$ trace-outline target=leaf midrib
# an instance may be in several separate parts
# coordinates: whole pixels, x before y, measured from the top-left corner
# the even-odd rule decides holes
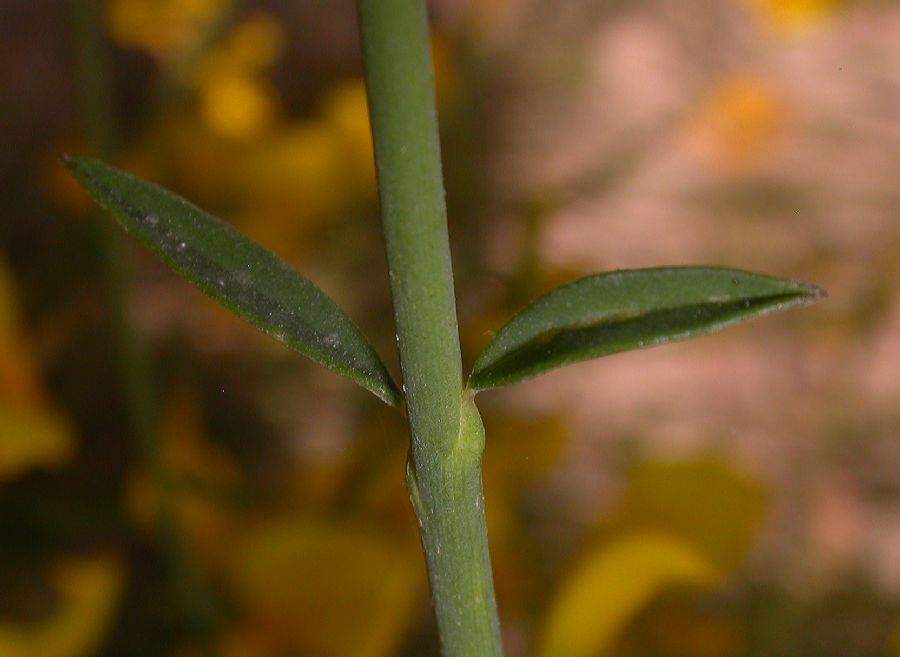
[[[346,374],[351,371],[378,384],[384,391],[379,396],[390,403],[396,403],[394,390],[387,372],[382,372],[388,380],[374,377],[371,371],[358,364],[357,356],[347,351],[341,343],[329,347],[329,352],[323,349],[310,347],[310,343],[317,344],[324,335],[309,323],[300,317],[285,303],[256,286],[245,286],[246,290],[255,296],[254,302],[270,316],[287,318],[285,322],[263,322],[256,314],[248,312],[229,300],[214,284],[190,272],[184,267],[154,240],[147,239],[145,243],[181,275],[241,318],[261,326],[267,335],[320,363]],[[145,224],[147,214],[141,211],[88,169],[79,166],[78,173],[89,181],[100,194],[92,194],[97,201],[115,215],[119,213],[125,215],[139,226]],[[192,245],[187,244],[194,257],[202,259],[206,271],[215,272],[213,277],[232,279],[235,275],[234,271],[222,267]],[[160,188],[161,192],[174,201],[184,204],[189,212],[206,213],[181,199],[167,190]],[[294,338],[280,335],[289,330],[304,337],[305,342]],[[211,215],[206,215],[219,223],[226,231],[234,228]],[[342,360],[322,362],[322,358],[328,358],[331,354],[340,355]],[[170,230],[169,238],[178,239]],[[130,227],[123,224],[127,231]]]
[[[648,312],[607,315],[598,321],[553,328],[538,334],[482,369],[473,372],[469,382],[472,389],[479,390],[528,379],[559,365],[584,360],[586,356],[598,357],[622,351],[623,340],[637,348],[646,348],[706,333],[739,321],[747,315],[758,316],[807,299],[803,292],[792,292],[712,304],[707,303],[653,310]],[[666,329],[659,324],[669,319],[676,322],[693,314],[693,323],[675,333],[656,335]],[[646,343],[636,339],[641,334],[647,335]],[[597,344],[605,332],[610,338]],[[704,317],[697,317],[696,313],[709,313]],[[630,333],[629,329],[636,327],[640,330]]]

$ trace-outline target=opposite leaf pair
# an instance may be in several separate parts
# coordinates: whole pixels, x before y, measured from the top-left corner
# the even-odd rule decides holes
[[[360,384],[390,405],[401,406],[403,396],[378,355],[354,322],[324,292],[269,251],[177,195],[96,160],[68,155],[63,162],[97,201],[184,278],[237,314],[282,343]],[[708,267],[668,267],[597,274],[566,284],[528,305],[499,330],[476,361],[467,383],[472,392],[518,382],[559,366],[604,355],[706,334],[739,320],[821,298],[823,291],[811,285],[731,269]]]

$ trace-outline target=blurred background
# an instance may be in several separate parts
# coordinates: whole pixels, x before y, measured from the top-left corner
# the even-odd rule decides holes
[[[831,296],[815,306],[770,316],[701,340],[599,359],[479,398],[488,433],[484,480],[495,580],[509,657],[899,657],[900,639],[900,5],[892,0],[444,0],[432,4],[434,57],[464,358],[467,368],[495,330],[521,305],[568,279],[600,270],[668,264],[723,264],[817,283]],[[398,373],[353,3],[310,0],[2,0],[0,18],[0,657],[413,657],[439,654],[421,551],[404,484],[406,433],[401,418],[372,396],[257,333],[184,283],[92,206],[58,163],[61,152],[96,154],[181,193],[281,255],[339,301]]]

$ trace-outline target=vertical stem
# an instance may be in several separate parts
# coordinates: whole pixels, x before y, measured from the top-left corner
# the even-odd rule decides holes
[[[420,527],[444,657],[488,657],[501,655],[499,629],[488,552],[481,479],[481,461],[484,439],[479,413],[463,388],[460,353],[447,226],[425,0],[357,0],[382,218],[411,437],[408,484]]]
[[[131,288],[131,267],[126,255],[126,246],[115,226],[105,221],[97,221],[96,225],[100,259],[103,270],[116,356],[119,360],[121,381],[130,424],[142,455],[155,474],[162,467],[157,425],[156,393],[148,355],[132,329],[127,317],[126,307]],[[101,4],[90,0],[71,0],[70,7],[75,45],[82,120],[88,141],[104,159],[114,158],[118,138],[113,111],[112,91],[109,82],[110,67],[101,29]]]
[[[132,286],[132,273],[126,245],[119,231],[111,222],[97,221],[96,225],[99,254],[105,282],[109,315],[126,411],[137,449],[161,495],[161,534],[179,604],[195,627],[205,631],[210,623],[212,601],[200,582],[185,546],[175,507],[172,475],[165,462],[160,436],[157,389],[148,352],[128,320],[127,305]],[[88,141],[104,159],[110,159],[115,155],[118,139],[114,110],[109,59],[103,36],[101,14],[103,4],[94,0],[70,0],[70,14],[72,22],[82,120]]]

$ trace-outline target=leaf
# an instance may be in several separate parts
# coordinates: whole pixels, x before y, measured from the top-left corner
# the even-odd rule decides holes
[[[825,294],[821,289],[802,283],[731,269],[712,267],[664,267],[647,269],[617,271],[589,276],[564,285],[528,305],[500,329],[478,358],[470,375],[469,386],[476,391],[519,382],[560,366],[618,352],[661,344],[713,332],[727,325],[765,313],[816,300]]]
[[[566,580],[549,609],[540,634],[537,657],[593,657],[610,653],[622,632],[641,610],[659,594],[673,587],[711,587],[720,579],[721,573],[688,544],[662,533],[641,532],[619,538],[590,551]]]
[[[273,254],[220,220],[206,213],[173,193],[98,161],[82,157],[66,156],[64,162],[73,175],[92,195],[99,204],[111,212],[123,226],[163,258],[166,263],[205,293],[288,347],[351,379],[391,405],[400,405],[400,394],[382,361],[352,320],[321,290]]]

